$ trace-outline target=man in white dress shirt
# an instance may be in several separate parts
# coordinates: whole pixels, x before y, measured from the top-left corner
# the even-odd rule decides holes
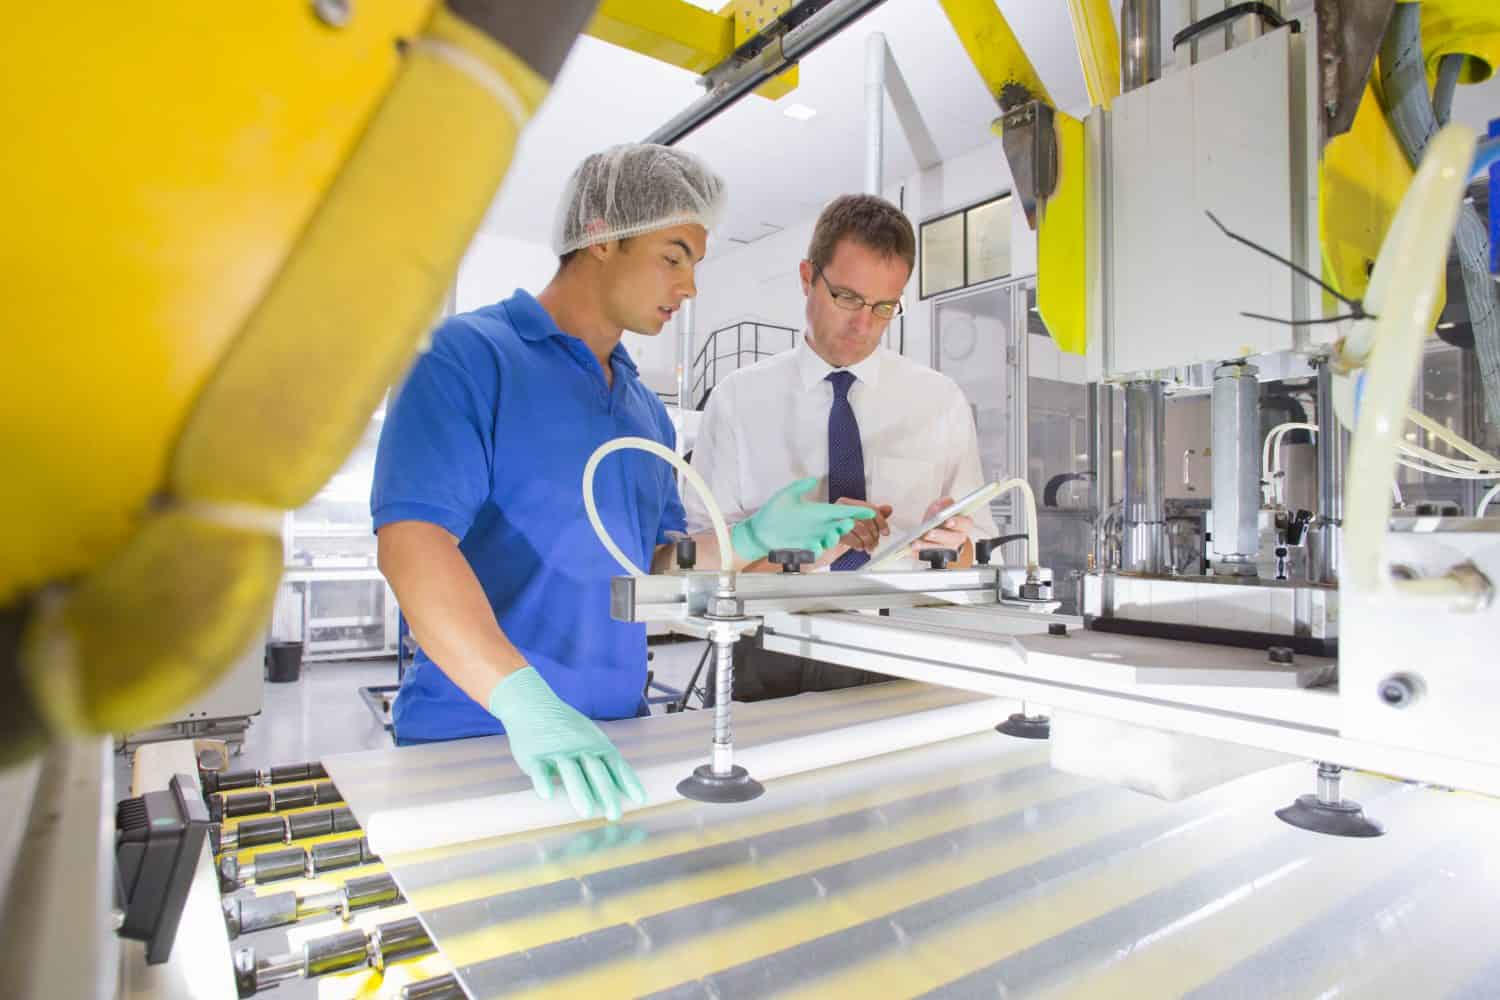
[[[875,508],[878,518],[860,523],[818,562],[836,571],[858,569],[889,535],[903,536],[954,498],[967,494],[984,483],[972,413],[959,387],[949,378],[880,345],[890,320],[901,312],[901,296],[915,265],[915,238],[911,224],[896,206],[873,195],[846,195],[832,201],[819,216],[800,274],[805,301],[806,328],[795,348],[735,372],[714,386],[692,457],[731,524],[751,515],[789,480],[817,477],[813,497]],[[881,675],[760,650],[757,640],[736,643],[735,699],[754,700],[883,680]],[[973,540],[998,534],[988,510],[952,519],[923,537],[915,547],[958,549],[960,566],[973,562]],[[700,500],[691,493],[685,496],[689,531],[700,530],[709,524]],[[916,568],[913,552],[902,568]]]

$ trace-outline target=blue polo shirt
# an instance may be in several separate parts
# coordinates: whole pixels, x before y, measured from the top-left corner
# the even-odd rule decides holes
[[[437,524],[453,534],[508,636],[563,700],[594,719],[620,719],[641,714],[646,673],[645,627],[610,619],[609,579],[624,572],[604,549],[588,522],[580,492],[585,464],[596,447],[619,436],[642,436],[673,447],[675,432],[659,398],[640,381],[635,365],[621,344],[611,353],[612,387],[586,343],[562,331],[533,296],[519,290],[505,301],[445,320],[389,408],[379,443],[371,499],[374,527],[410,519]],[[625,450],[601,462],[594,481],[597,507],[614,541],[638,565],[648,569],[655,545],[667,541],[666,531],[684,531],[686,521],[670,465],[642,452]],[[502,732],[499,722],[449,680],[424,651],[417,652],[392,709],[396,732],[401,739],[449,739]]]

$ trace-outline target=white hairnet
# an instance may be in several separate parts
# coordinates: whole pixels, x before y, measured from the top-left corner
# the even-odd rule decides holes
[[[628,144],[615,146],[586,158],[572,173],[559,206],[551,245],[558,257],[582,248],[677,225],[695,222],[710,230],[721,218],[726,202],[725,181],[694,155],[670,147],[652,144]]]

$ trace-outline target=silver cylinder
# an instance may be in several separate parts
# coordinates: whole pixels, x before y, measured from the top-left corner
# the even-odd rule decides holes
[[[1342,768],[1338,765],[1331,764],[1324,762],[1317,762],[1317,800],[1324,805],[1337,805],[1342,802],[1341,789],[1341,774]]]
[[[1337,585],[1341,558],[1341,530],[1343,506],[1345,456],[1347,452],[1348,436],[1335,415],[1332,394],[1332,373],[1326,361],[1318,366],[1316,416],[1319,429],[1316,436],[1318,471],[1318,519],[1312,552],[1313,562],[1309,572],[1314,582]]]
[[[1244,576],[1256,575],[1255,561],[1259,553],[1260,467],[1259,388],[1257,367],[1237,362],[1224,364],[1215,369],[1212,396],[1212,460],[1213,564],[1216,573]]]
[[[1155,380],[1138,380],[1125,385],[1124,479],[1123,486],[1121,570],[1154,575],[1163,571],[1165,512],[1165,469],[1162,457],[1165,436],[1164,423],[1165,402],[1162,384]]]
[[[885,72],[888,50],[885,36],[876,31],[867,38],[865,95],[866,107],[866,139],[864,192],[878,196],[882,194],[884,136],[883,132],[885,89]]]
[[[1127,92],[1161,78],[1161,52],[1162,30],[1161,0],[1123,0],[1121,7],[1121,48],[1122,90]]]

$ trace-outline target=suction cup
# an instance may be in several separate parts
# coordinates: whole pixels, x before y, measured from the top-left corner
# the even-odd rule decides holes
[[[1050,719],[1046,716],[1030,716],[1020,713],[1014,713],[1004,722],[995,727],[998,732],[1014,737],[1035,740],[1045,740],[1050,738]]]
[[[711,765],[705,764],[696,768],[691,776],[685,779],[677,785],[677,791],[686,798],[702,802],[721,804],[749,801],[759,797],[764,791],[764,786],[750,776],[742,766],[734,765],[727,776],[714,773]]]

